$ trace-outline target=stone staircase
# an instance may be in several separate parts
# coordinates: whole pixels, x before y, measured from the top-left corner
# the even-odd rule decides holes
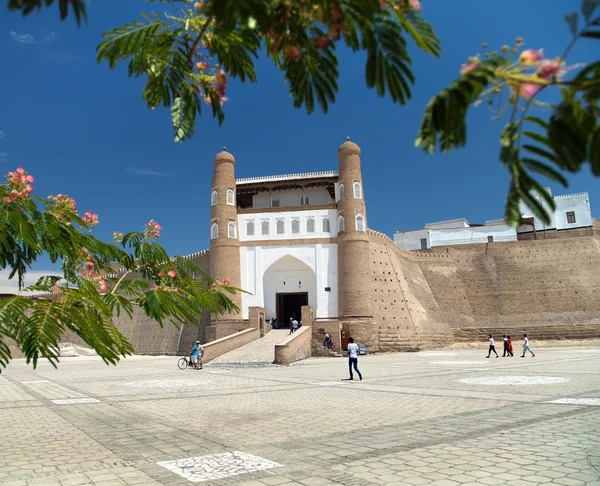
[[[401,335],[396,329],[378,329],[378,341],[377,352],[405,352],[418,351],[420,348],[419,340],[417,336],[411,336]]]
[[[447,346],[452,343],[452,336],[440,334],[438,335],[410,335],[402,334],[396,329],[387,328],[389,329],[378,329],[378,348],[371,351],[384,352],[413,352],[425,349],[433,349]]]
[[[532,326],[528,325],[516,326],[504,326],[476,328],[459,328],[453,329],[453,342],[467,342],[484,341],[488,339],[488,335],[491,334],[497,338],[502,336],[503,334],[510,335],[513,340],[521,338],[525,332],[531,339],[538,340],[558,340],[567,339],[578,340],[600,338],[600,325],[596,324],[584,324],[556,325],[555,324],[544,326]]]
[[[289,329],[273,329],[263,337],[249,343],[222,355],[209,362],[206,366],[221,365],[267,365],[273,363],[275,346],[284,342],[289,336]]]

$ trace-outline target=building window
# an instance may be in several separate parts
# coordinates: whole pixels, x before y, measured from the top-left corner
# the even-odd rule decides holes
[[[487,240],[489,244],[490,243],[494,242],[494,238],[491,234],[490,236],[487,236]]]
[[[276,221],[276,233],[279,235],[281,235],[285,233],[285,229],[284,220],[281,219]]]
[[[315,218],[313,217],[308,217],[306,223],[307,233],[314,233],[315,231]]]
[[[280,207],[280,201],[278,200],[272,200],[272,207]]]
[[[344,199],[345,192],[344,188],[344,185],[343,183],[339,185],[339,201],[345,200]]]
[[[255,232],[255,225],[254,221],[248,221],[246,224],[246,235],[249,236],[254,236]]]
[[[211,225],[211,232],[210,230],[211,239],[217,239],[218,237],[218,232],[219,228],[218,227],[218,222],[217,224],[216,222]]]
[[[292,231],[293,234],[297,234],[300,233],[300,220],[298,219],[293,219],[291,223],[291,227]]]
[[[568,224],[572,224],[576,223],[575,212],[567,212],[566,215]]]
[[[234,205],[234,192],[232,189],[228,189],[227,192],[227,197],[226,199],[227,205]]]
[[[344,232],[345,230],[345,221],[343,216],[339,216],[338,219],[338,232]]]
[[[331,231],[331,226],[329,218],[323,218],[322,223],[322,232],[325,233],[330,233]]]
[[[269,235],[269,222],[268,220],[264,220],[262,221],[261,222],[261,234],[264,235]]]
[[[213,190],[211,194],[211,206],[213,206],[217,205],[218,201],[218,194],[216,190]]]
[[[236,238],[236,226],[235,222],[231,221],[228,224],[228,238]]]
[[[354,198],[357,199],[361,199],[362,197],[361,185],[360,182],[355,181],[353,184],[353,190]]]
[[[422,238],[420,239],[421,249],[423,250],[427,249],[427,238]]]
[[[365,231],[365,223],[364,216],[360,214],[358,214],[355,219],[356,225],[356,230],[359,231]]]

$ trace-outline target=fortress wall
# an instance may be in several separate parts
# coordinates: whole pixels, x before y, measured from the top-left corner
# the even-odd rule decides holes
[[[387,236],[370,230],[370,259],[374,321],[373,325],[377,333],[371,337],[370,345],[379,351],[410,349],[417,349],[423,342],[424,338],[448,334],[450,328],[440,317],[439,307],[419,264],[419,260],[411,253],[400,248]],[[449,257],[441,254],[433,258],[445,261]]]
[[[452,328],[477,328],[496,329],[501,332],[505,329],[575,325],[597,325],[600,336],[600,239],[597,235],[566,238],[457,246],[446,248],[437,248],[430,254],[445,253],[450,256],[445,265],[434,259],[420,258],[420,267],[439,306],[441,313],[447,316],[446,320]],[[561,333],[568,333],[567,327]]]

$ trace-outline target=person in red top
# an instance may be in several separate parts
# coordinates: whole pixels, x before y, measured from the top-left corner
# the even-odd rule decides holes
[[[513,357],[514,357],[513,351],[513,347],[511,337],[509,336],[507,336],[508,342],[508,351],[510,356]]]

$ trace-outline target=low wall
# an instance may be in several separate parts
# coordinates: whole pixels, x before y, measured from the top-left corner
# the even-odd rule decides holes
[[[308,326],[303,326],[293,334],[283,343],[275,346],[275,358],[274,363],[281,365],[288,365],[294,362],[311,357],[312,328]]]
[[[260,337],[260,330],[257,328],[249,328],[236,333],[216,340],[203,345],[204,351],[202,362],[206,363],[221,355],[238,348],[255,340]]]

